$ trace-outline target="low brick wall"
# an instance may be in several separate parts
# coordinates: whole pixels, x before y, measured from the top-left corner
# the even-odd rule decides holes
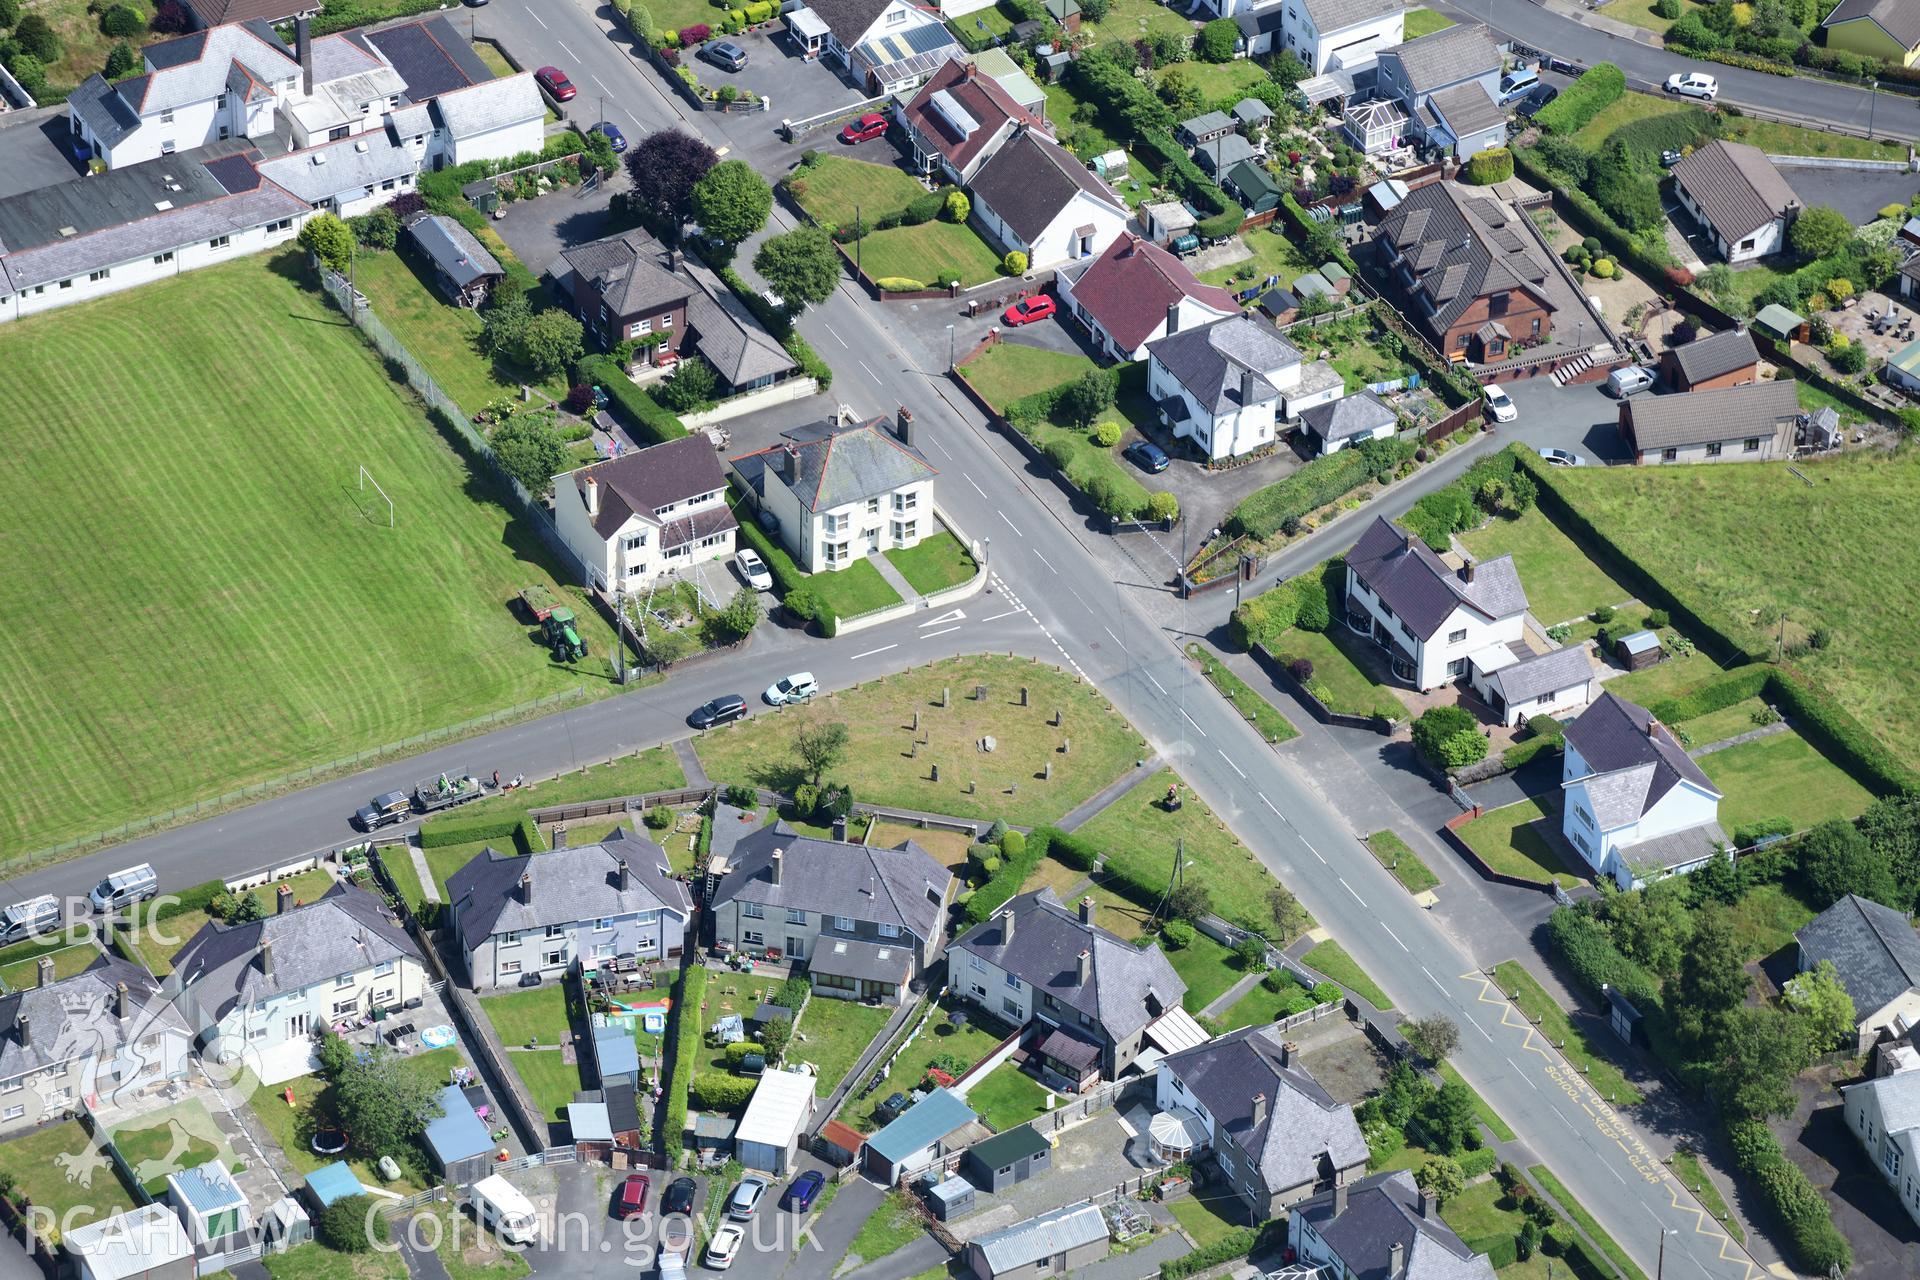
[[[1285,663],[1263,646],[1255,646],[1250,652],[1259,665],[1303,701],[1320,722],[1341,727],[1371,730],[1385,736],[1390,736],[1395,728],[1393,722],[1376,717],[1365,717],[1333,712],[1288,671]]]
[[[1443,838],[1485,879],[1494,883],[1551,894],[1554,889],[1554,884],[1514,876],[1496,871],[1481,858],[1458,833],[1460,827],[1482,815],[1483,810],[1477,805],[1447,821],[1442,828]]]

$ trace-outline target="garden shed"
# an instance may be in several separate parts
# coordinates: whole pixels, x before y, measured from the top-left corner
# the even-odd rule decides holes
[[[977,1189],[972,1183],[956,1174],[924,1187],[924,1198],[933,1215],[941,1222],[949,1222],[975,1208]]]
[[[735,1157],[748,1168],[783,1176],[791,1170],[801,1133],[813,1115],[815,1103],[815,1078],[809,1074],[771,1069],[763,1075],[735,1132]]]
[[[1031,1125],[1019,1125],[967,1150],[963,1167],[969,1179],[983,1190],[997,1192],[1045,1172],[1051,1167],[1052,1144]]]
[[[575,1101],[566,1108],[569,1134],[581,1159],[610,1163],[613,1144],[613,1137],[606,1105],[602,1102],[589,1102]]]
[[[947,1151],[950,1138],[976,1123],[977,1115],[960,1096],[945,1088],[937,1088],[868,1139],[863,1157],[867,1174],[891,1186],[905,1173],[916,1172]]]
[[[702,1154],[713,1153],[724,1157],[732,1154],[739,1122],[734,1116],[721,1112],[699,1112],[692,1115],[692,1128],[695,1151]]]
[[[316,1170],[307,1177],[306,1188],[318,1207],[323,1210],[339,1200],[362,1193],[363,1187],[346,1162],[336,1161]]]
[[[1661,661],[1664,656],[1664,649],[1657,633],[1650,630],[1642,630],[1622,637],[1614,643],[1615,655],[1629,671],[1643,670]]]
[[[1753,324],[1754,329],[1783,341],[1805,342],[1809,340],[1810,325],[1807,319],[1781,304],[1770,304],[1760,309],[1756,315]]]
[[[463,1186],[486,1176],[493,1149],[489,1131],[459,1085],[448,1085],[439,1095],[443,1114],[427,1124],[423,1138],[433,1168],[450,1182]]]
[[[197,1247],[249,1229],[252,1223],[247,1200],[223,1162],[216,1160],[171,1175],[167,1178],[168,1200],[178,1213],[189,1237]]]
[[[154,1203],[68,1231],[63,1240],[67,1252],[77,1261],[79,1280],[195,1280],[197,1273],[194,1249],[172,1208]]]

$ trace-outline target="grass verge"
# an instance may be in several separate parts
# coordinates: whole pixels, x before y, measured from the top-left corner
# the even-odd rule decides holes
[[[1700,1200],[1702,1205],[1735,1240],[1744,1243],[1746,1238],[1745,1229],[1732,1214],[1724,1196],[1695,1154],[1685,1151],[1678,1151],[1667,1161],[1674,1175]]]
[[[1643,1096],[1613,1061],[1598,1050],[1586,1033],[1549,994],[1519,961],[1508,960],[1497,965],[1494,972],[1503,993],[1508,995],[1515,1005],[1568,1060],[1607,1101],[1617,1106],[1631,1106],[1643,1101]]]
[[[1364,842],[1376,858],[1410,893],[1419,894],[1433,889],[1442,882],[1395,832],[1383,830],[1368,836]]]
[[[1383,1011],[1393,1009],[1393,1003],[1337,941],[1328,940],[1316,945],[1302,957],[1307,965],[1372,1003],[1376,1009]]]
[[[1214,657],[1196,642],[1188,646],[1188,654],[1198,661],[1205,676],[1220,694],[1272,745],[1298,736],[1298,732],[1281,712],[1227,666]]]
[[[1594,1218],[1545,1165],[1538,1164],[1529,1166],[1528,1171],[1569,1216],[1607,1255],[1610,1260],[1630,1280],[1648,1280],[1645,1275],[1611,1236],[1603,1230]]]

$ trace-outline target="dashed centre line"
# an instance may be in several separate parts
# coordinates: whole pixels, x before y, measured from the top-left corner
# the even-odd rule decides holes
[[[964,472],[960,473],[984,500],[986,496],[984,492],[977,483],[972,480],[971,476]]]
[[[1226,761],[1233,770],[1237,774],[1245,781],[1247,776],[1230,756],[1220,748],[1216,748],[1222,759]]]

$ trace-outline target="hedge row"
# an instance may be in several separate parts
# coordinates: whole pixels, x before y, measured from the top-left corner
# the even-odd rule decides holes
[[[1623,71],[1614,64],[1603,62],[1592,67],[1535,116],[1535,123],[1550,134],[1564,135],[1577,132],[1625,93],[1626,81]]]
[[[707,979],[707,968],[696,962],[683,970],[675,1004],[671,1015],[675,1046],[672,1074],[668,1084],[668,1100],[662,1140],[668,1168],[677,1167],[682,1150],[687,1118],[688,1094],[701,1042],[700,1008],[703,1003]]]
[[[1293,474],[1246,497],[1232,510],[1227,523],[1229,531],[1262,540],[1280,531],[1289,519],[1299,518],[1316,509],[1340,499],[1366,481],[1370,475],[1369,460],[1357,449],[1345,449],[1307,463]]]
[[[663,443],[690,435],[689,431],[673,413],[658,404],[648,392],[633,383],[613,358],[604,354],[591,354],[578,362],[578,375],[581,381],[603,388],[624,425],[646,444]]]
[[[689,1102],[703,1111],[736,1111],[745,1106],[754,1093],[758,1081],[754,1077],[730,1075],[718,1072],[701,1072],[693,1076],[688,1092]]]
[[[1920,790],[1920,777],[1898,760],[1872,733],[1828,694],[1788,668],[1771,667],[1766,693],[1783,711],[1803,737],[1879,797]]]
[[[1161,1280],[1180,1280],[1223,1263],[1245,1257],[1256,1250],[1276,1249],[1284,1245],[1287,1226],[1284,1218],[1267,1222],[1257,1228],[1235,1228],[1213,1242],[1199,1247],[1182,1257],[1162,1262],[1160,1266]]]
[[[1771,677],[1770,669],[1757,664],[1736,669],[1683,695],[1667,698],[1650,705],[1648,709],[1656,718],[1669,725],[1697,718],[1734,705],[1749,698],[1761,695]]]
[[[817,596],[808,585],[809,576],[800,569],[781,541],[768,535],[753,518],[740,521],[737,533],[738,540],[757,552],[768,567],[779,594],[790,610],[820,624],[824,633],[830,636],[837,632],[838,619],[831,606]],[[729,478],[743,503],[745,494],[736,475]]]
[[[1642,1025],[1656,1054],[1676,1069],[1682,1061],[1664,1003],[1659,979],[1618,950],[1601,923],[1564,906],[1553,912],[1548,923],[1548,934],[1567,966],[1592,999],[1601,999],[1604,988],[1611,987],[1633,1003],[1642,1015]]]
[[[1799,1270],[1813,1275],[1845,1274],[1853,1264],[1850,1246],[1844,1235],[1834,1225],[1829,1207],[1804,1173],[1786,1157],[1777,1140],[1762,1121],[1743,1121],[1728,1126],[1728,1135],[1737,1166],[1757,1187],[1787,1231],[1789,1243]]]
[[[1054,859],[1071,868],[1090,873],[1095,867],[1100,851],[1093,842],[1082,837],[1051,827],[1041,827],[1034,831],[1033,838],[1045,840]]]
[[[1617,261],[1624,261],[1656,280],[1664,280],[1677,289],[1692,283],[1692,274],[1677,267],[1662,239],[1657,246],[1636,239],[1601,207],[1594,198],[1559,170],[1546,163],[1533,148],[1520,148],[1514,151],[1516,169],[1536,185],[1553,188],[1567,204],[1559,210],[1575,228],[1599,238]]]
[[[983,922],[1014,896],[1049,849],[1051,828],[1039,828],[1032,833],[1018,853],[1003,850],[1000,866],[985,883],[973,891],[967,903],[965,915],[970,925]]]
[[[508,817],[463,823],[450,820],[428,824],[420,828],[419,841],[423,849],[485,841],[513,839],[522,852],[540,851],[544,846],[537,827],[529,816],[522,814]]]
[[[1464,1176],[1470,1180],[1492,1172],[1498,1163],[1498,1153],[1492,1146],[1486,1146],[1465,1152],[1456,1158],[1456,1162]]]

